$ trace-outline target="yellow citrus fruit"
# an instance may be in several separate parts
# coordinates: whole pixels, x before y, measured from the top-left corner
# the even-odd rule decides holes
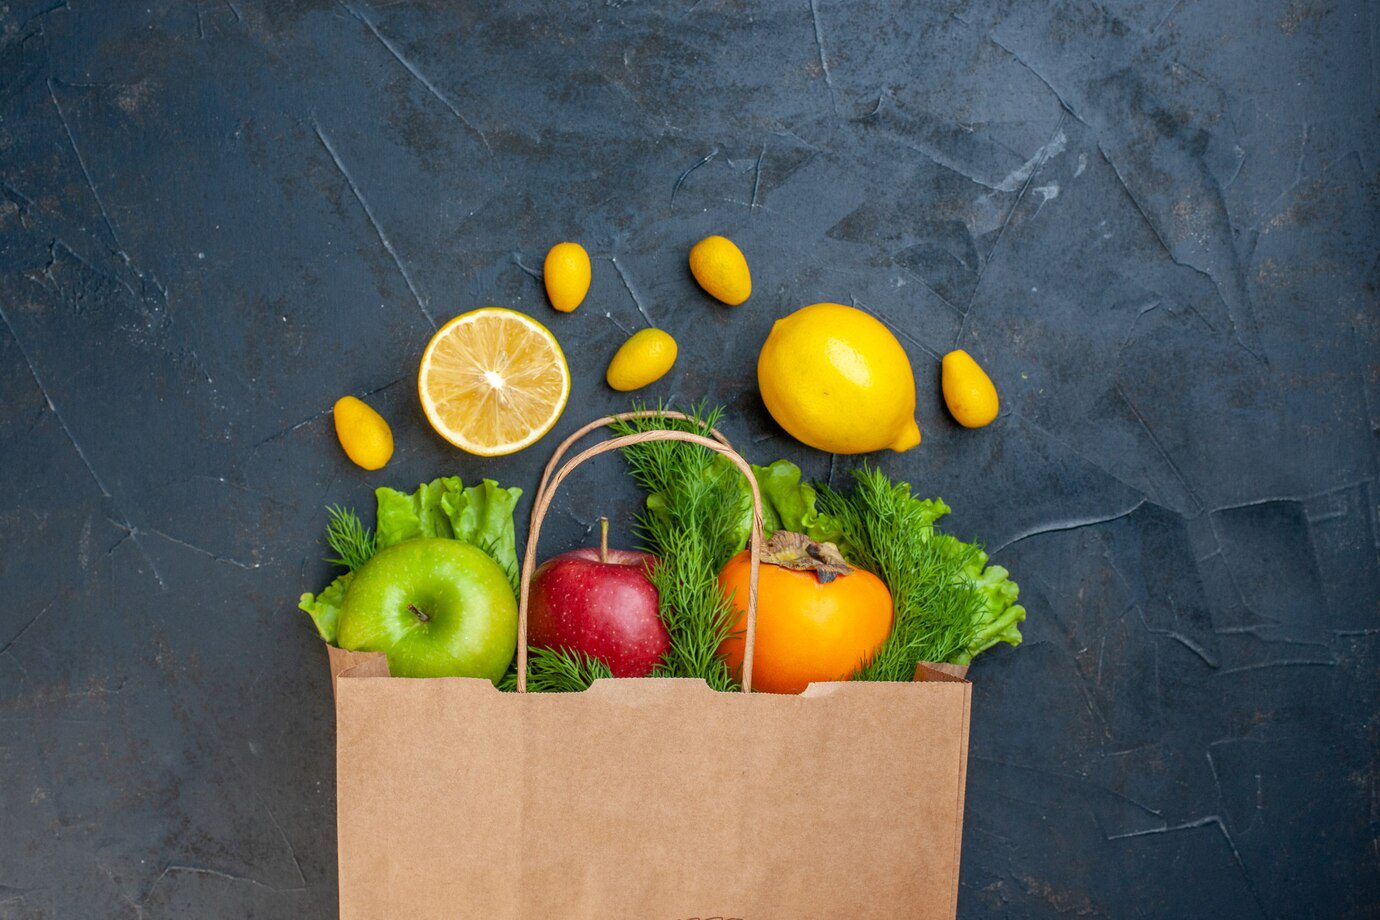
[[[995,419],[1000,408],[997,391],[989,376],[965,350],[954,350],[943,356],[941,368],[941,387],[946,404],[954,419],[966,428],[977,428],[985,426]]]
[[[570,393],[570,378],[566,360],[557,340],[545,326],[522,313],[499,307],[486,307],[460,315],[443,326],[432,338],[422,357],[418,381],[419,396],[428,421],[441,436],[459,448],[479,456],[498,456],[515,452],[539,440],[559,419]]]
[[[751,293],[751,278],[747,262],[741,250],[730,240],[722,236],[712,235],[698,242],[690,251],[689,264],[692,275],[705,291],[723,303],[736,306],[747,300]]]
[[[587,294],[591,281],[591,264],[588,254],[580,244],[572,242],[561,242],[552,247],[544,260],[543,277],[550,302],[555,309],[562,312],[571,312],[579,306]]]
[[[900,452],[920,444],[920,432],[914,417],[916,401],[914,377],[907,355],[893,334],[876,318],[858,309],[835,303],[818,303],[803,308],[775,322],[761,350],[757,370],[760,390],[769,412],[788,433],[808,445],[831,453],[854,454],[887,448]]]
[[[677,344],[672,336],[660,329],[648,328],[634,333],[617,351],[608,368],[606,378],[609,385],[615,390],[628,391],[641,388],[664,376],[672,368],[677,356]]]
[[[372,408],[354,396],[343,396],[333,406],[333,418],[338,440],[351,461],[366,470],[376,470],[382,468],[391,458],[394,446],[391,430],[386,420]]]

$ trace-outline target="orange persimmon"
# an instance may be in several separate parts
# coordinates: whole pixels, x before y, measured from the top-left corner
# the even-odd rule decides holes
[[[858,568],[823,584],[814,572],[793,570],[763,562],[760,568],[752,689],[780,693],[801,693],[810,682],[844,680],[873,656],[890,632],[893,618],[892,598],[885,584],[874,574]],[[720,647],[720,653],[736,676],[740,675],[744,653],[750,557],[746,550],[731,558],[718,578],[738,617],[733,633]]]

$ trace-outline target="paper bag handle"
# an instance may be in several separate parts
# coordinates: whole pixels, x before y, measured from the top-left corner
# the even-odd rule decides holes
[[[745,460],[732,449],[718,432],[713,432],[719,439],[673,430],[656,430],[615,437],[589,447],[569,460],[552,475],[549,470],[575,439],[593,429],[618,419],[659,413],[629,413],[603,419],[580,430],[557,449],[535,497],[520,578],[517,659],[517,691],[525,694],[527,678],[528,619],[532,578],[534,574],[541,525],[556,490],[574,469],[586,460],[603,453],[650,441],[679,441],[700,445],[725,457],[746,477],[751,490],[753,514],[749,540],[750,563],[746,630],[742,676],[742,692],[751,692],[757,607],[758,579],[761,551],[763,511],[759,487],[750,467]],[[676,417],[686,418],[676,413],[664,413]]]
[[[608,416],[595,420],[579,428],[559,444],[545,466],[536,494],[537,500],[545,494],[554,470],[572,445],[593,431],[619,421],[634,420],[655,417],[677,419],[694,422],[698,420],[686,414],[671,410],[636,410]],[[712,427],[708,429],[710,436],[725,446],[732,446],[723,434]]]

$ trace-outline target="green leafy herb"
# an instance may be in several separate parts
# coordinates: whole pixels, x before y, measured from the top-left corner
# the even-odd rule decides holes
[[[817,494],[814,486],[802,481],[801,468],[788,460],[778,460],[767,466],[750,465],[759,486],[763,507],[763,531],[768,536],[778,530],[786,530],[806,535],[816,542],[837,542],[841,535],[839,523],[817,509]],[[738,491],[737,503],[738,515],[733,534],[735,552],[747,546],[752,518],[751,490],[747,482],[727,458],[698,449],[694,445],[676,444],[676,448],[689,448],[708,458],[707,462],[697,458],[694,469],[700,476],[718,481],[727,477]],[[619,423],[613,427],[618,434],[649,430],[655,425],[707,435],[711,426],[698,428],[679,419],[657,416],[650,419]],[[669,506],[668,495],[654,490],[646,502],[651,513],[664,513]],[[702,406],[689,413],[701,422],[721,417],[722,409],[705,410]],[[673,462],[688,451],[662,449],[659,455]]]
[[[358,570],[373,556],[378,548],[373,532],[364,526],[357,513],[339,506],[327,507],[329,521],[326,532],[326,542],[338,555],[325,561],[345,567],[351,572]]]
[[[585,690],[597,679],[612,678],[612,674],[607,664],[601,660],[576,650],[529,647],[527,688],[529,692],[579,692]],[[516,668],[511,668],[498,685],[500,690],[507,692],[516,692]]]
[[[1002,566],[989,566],[986,552],[938,530],[935,523],[951,510],[941,501],[914,498],[909,487],[870,467],[855,471],[855,488],[848,494],[805,483],[796,464],[783,460],[752,468],[762,494],[765,529],[790,531],[837,545],[849,562],[879,574],[892,592],[895,618],[891,634],[872,660],[859,666],[855,680],[911,681],[918,662],[966,663],[998,642],[1019,645],[1026,612],[1017,602],[1019,589]],[[701,678],[716,690],[735,690],[738,684],[717,652],[738,618],[719,587],[718,572],[746,543],[751,522],[751,491],[729,460],[698,445],[675,441],[652,441],[622,449],[632,475],[648,493],[645,512],[637,519],[641,543],[661,560],[650,577],[660,594],[662,619],[670,633],[671,648],[652,676]],[[323,641],[335,644],[341,605],[353,574],[380,549],[421,536],[461,539],[480,547],[505,569],[516,593],[519,579],[513,515],[521,489],[504,489],[489,479],[466,489],[458,477],[444,477],[421,485],[412,494],[379,488],[376,531],[372,533],[352,510],[330,507],[326,540],[336,555],[330,561],[348,569],[317,595],[303,594],[299,606],[310,615]],[[528,688],[534,692],[576,692],[611,674],[606,663],[569,649],[530,649]],[[697,406],[688,421],[666,416],[664,411],[611,425],[619,436],[669,428],[709,436],[723,410]],[[515,690],[515,671],[510,670],[500,688]]]
[[[854,680],[910,681],[920,661],[945,661],[964,646],[978,601],[977,594],[960,582],[965,560],[948,555],[932,538],[934,521],[949,510],[942,502],[914,499],[907,484],[893,484],[880,470],[865,468],[855,472],[855,489],[849,497],[825,487],[819,503],[841,523],[844,537],[851,550],[850,561],[879,575],[892,592],[894,619],[892,631],[875,656],[859,668]]]
[[[856,481],[853,493],[847,496],[826,488],[820,493],[820,508],[839,521],[851,561],[880,575],[892,592],[895,618],[891,634],[873,659],[858,669],[854,680],[911,681],[919,662],[969,663],[974,655],[1001,640],[1017,644],[1021,637],[1014,625],[1024,618],[1024,608],[1013,607],[1017,589],[1000,567],[985,568],[988,556],[978,547],[936,531],[935,522],[951,510],[943,501],[914,499],[909,484],[893,482],[880,470],[865,467],[853,473]]]
[[[661,617],[670,635],[671,648],[652,676],[702,678],[715,690],[732,690],[738,686],[717,649],[731,633],[737,617],[718,584],[718,572],[741,545],[742,499],[741,474],[729,461],[701,446],[678,441],[651,441],[622,449],[634,479],[649,493],[646,512],[638,517],[638,532],[646,549],[661,560],[649,577],[659,592]],[[722,411],[693,407],[689,422],[659,413],[646,418],[615,422],[612,427],[619,436],[666,428],[709,436]]]

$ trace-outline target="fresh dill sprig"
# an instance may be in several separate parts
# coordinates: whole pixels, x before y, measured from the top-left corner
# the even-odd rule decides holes
[[[326,531],[326,542],[337,555],[325,561],[348,568],[352,573],[362,567],[377,551],[376,538],[372,530],[365,527],[355,510],[330,505],[327,511],[330,519]]]
[[[579,692],[585,690],[597,679],[612,678],[612,674],[607,664],[599,659],[575,650],[529,647],[527,692]],[[516,668],[512,667],[498,685],[500,690],[506,692],[516,692]]]
[[[960,653],[969,643],[984,600],[964,572],[981,552],[978,547],[935,535],[934,520],[948,510],[942,503],[913,498],[908,483],[894,483],[876,467],[854,470],[855,490],[847,496],[823,486],[819,491],[820,510],[837,518],[843,530],[842,542],[849,547],[850,561],[877,574],[887,584],[893,598],[894,621],[891,633],[873,658],[860,666],[852,679],[879,681],[911,681],[920,662],[946,662]]]
[[[701,446],[679,441],[651,441],[623,448],[622,453],[635,480],[649,493],[646,510],[636,522],[643,547],[661,560],[649,577],[659,593],[661,617],[670,635],[670,650],[653,672],[654,677],[686,677],[703,679],[715,690],[736,690],[738,683],[719,654],[721,643],[731,635],[738,616],[723,594],[717,578],[720,570],[736,550],[736,534],[741,520],[742,496],[739,471],[721,456]],[[686,412],[690,420],[667,417],[662,406],[650,417],[617,421],[610,426],[618,436],[668,428],[708,436],[723,412],[698,405]]]

